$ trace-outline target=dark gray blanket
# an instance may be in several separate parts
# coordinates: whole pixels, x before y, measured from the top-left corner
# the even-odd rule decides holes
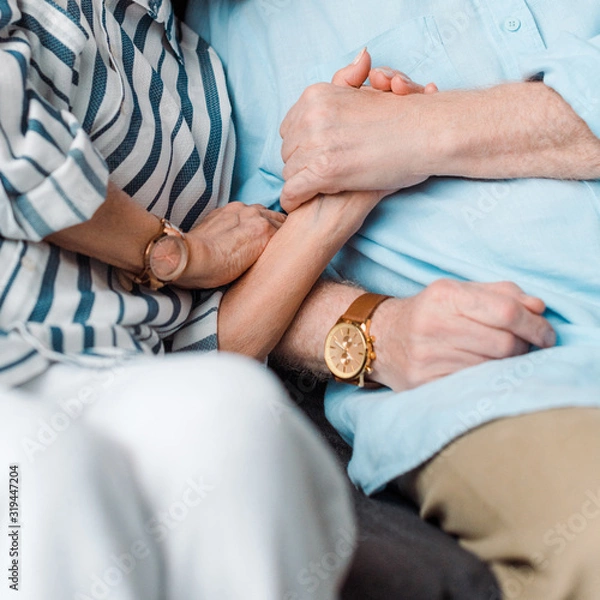
[[[500,600],[501,596],[492,573],[484,563],[460,547],[455,540],[433,525],[421,520],[415,506],[395,492],[386,490],[369,498],[353,487],[353,497],[359,525],[359,541],[353,565],[342,593],[342,600]],[[351,449],[326,420],[323,409],[324,386],[308,377],[281,371],[280,376],[294,400],[315,424],[334,451],[344,468],[350,459]]]

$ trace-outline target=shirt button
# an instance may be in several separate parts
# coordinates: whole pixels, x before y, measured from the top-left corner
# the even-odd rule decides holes
[[[504,23],[504,29],[510,32],[515,32],[519,30],[521,26],[521,21],[517,18],[507,18]]]

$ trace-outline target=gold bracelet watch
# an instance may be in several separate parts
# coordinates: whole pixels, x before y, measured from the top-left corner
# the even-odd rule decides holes
[[[375,338],[370,335],[371,318],[376,308],[391,296],[369,293],[365,293],[355,300],[328,333],[325,343],[324,356],[327,366],[337,381],[364,387],[379,386],[365,381],[365,377],[372,373],[372,364],[376,357],[374,346]]]
[[[144,268],[141,273],[132,278],[135,283],[149,287],[153,290],[158,290],[168,283],[172,283],[184,272],[189,260],[189,247],[184,233],[177,227],[163,218],[160,222],[159,232],[148,242],[144,252]]]

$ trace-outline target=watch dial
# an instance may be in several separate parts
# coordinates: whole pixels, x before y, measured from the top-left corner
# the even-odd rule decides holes
[[[325,355],[326,363],[333,374],[342,379],[352,379],[362,372],[367,359],[367,345],[365,337],[362,331],[355,325],[343,323],[338,323],[330,332],[326,340]]]
[[[184,252],[185,248],[182,240],[174,236],[165,236],[158,241],[153,249],[150,258],[150,267],[155,276],[163,281],[168,281],[176,277],[181,271],[182,262],[185,260]]]

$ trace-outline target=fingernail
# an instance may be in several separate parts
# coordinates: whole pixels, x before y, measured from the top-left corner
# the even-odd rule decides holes
[[[394,77],[397,73],[393,70],[391,68],[385,67],[378,67],[373,70],[381,73],[387,77],[390,78]]]
[[[544,336],[544,342],[546,347],[551,347],[555,345],[556,341],[556,333],[552,330],[548,330]]]
[[[353,65],[357,65],[359,63],[366,51],[366,47],[363,47],[363,48],[358,54],[355,58],[352,63]]]

